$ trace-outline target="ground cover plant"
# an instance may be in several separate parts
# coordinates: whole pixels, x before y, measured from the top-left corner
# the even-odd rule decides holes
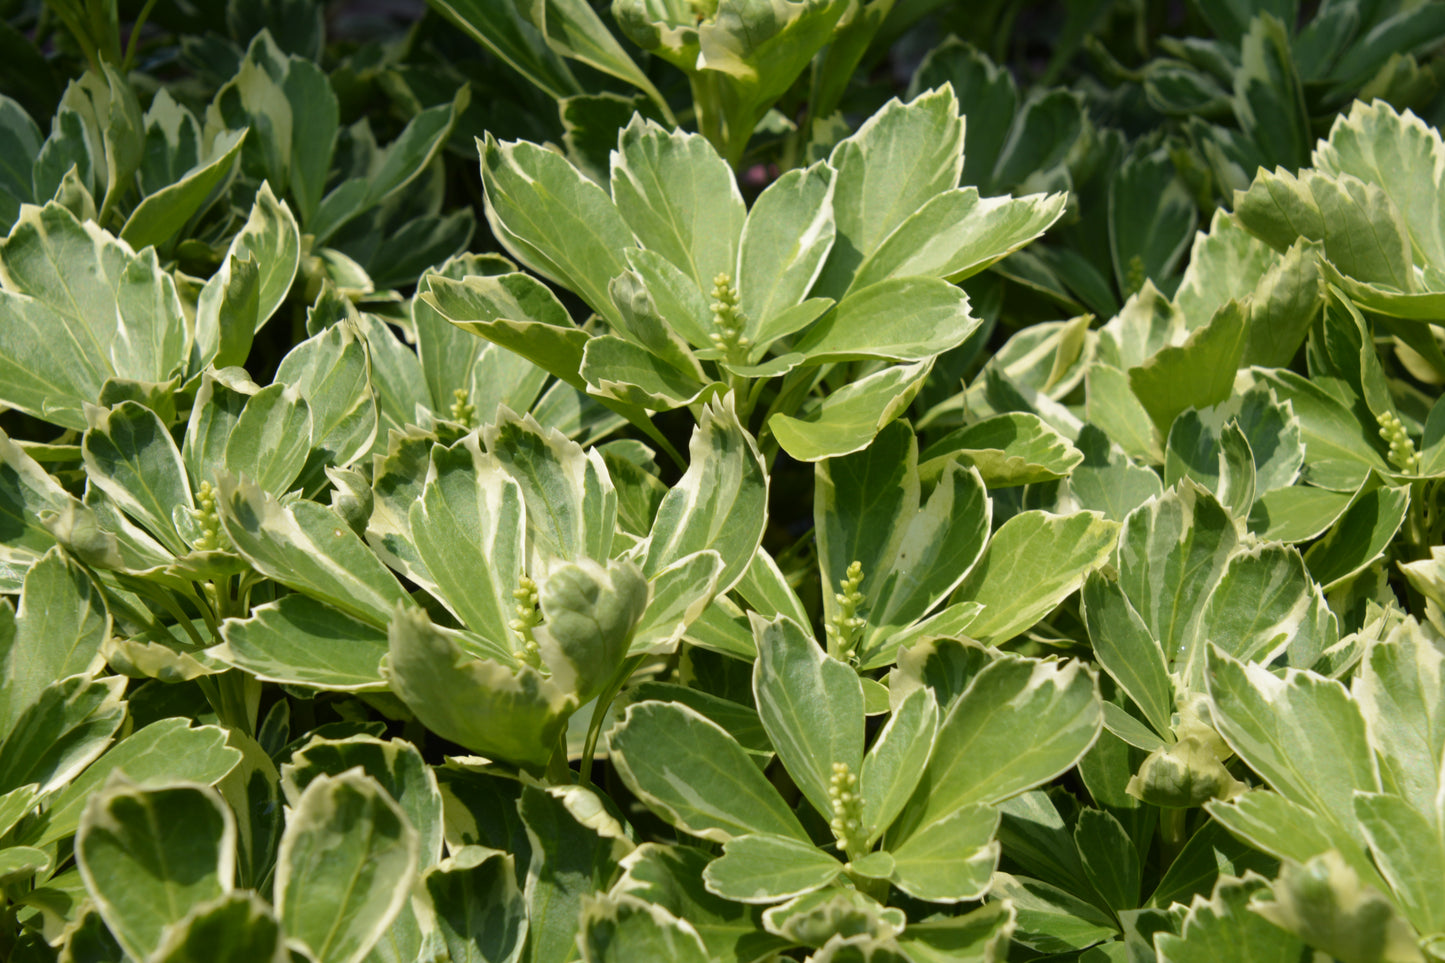
[[[0,961],[530,961],[1080,961],[1445,961],[1445,346],[1444,7],[1385,2],[941,4],[926,0],[432,1],[430,8],[282,0],[217,3],[9,0],[0,12]]]

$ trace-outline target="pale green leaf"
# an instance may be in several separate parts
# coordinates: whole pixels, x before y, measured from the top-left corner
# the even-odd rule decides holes
[[[978,804],[964,806],[910,834],[901,844],[889,846],[895,861],[894,884],[911,896],[933,902],[956,902],[980,898],[988,889],[999,858],[1000,846],[994,838],[1000,818],[997,807]]]
[[[247,619],[227,619],[220,629],[225,644],[211,651],[213,656],[262,680],[335,691],[376,691],[385,687],[379,664],[387,651],[386,631],[343,613],[326,604],[303,595],[289,595],[280,600],[255,606]]]
[[[937,278],[907,277],[889,279],[854,290],[792,345],[791,350],[805,355],[811,364],[873,358],[899,362],[923,361],[964,343],[981,322],[970,313],[968,297],[956,286]]]
[[[761,193],[747,216],[740,242],[736,286],[746,320],[743,333],[753,344],[766,345],[783,335],[777,321],[787,311],[802,302],[815,281],[834,242],[835,230],[833,207],[835,176],[832,168],[820,162],[810,167],[790,171],[773,182]]]
[[[336,777],[322,775],[313,780],[296,803],[281,841],[275,874],[274,904],[288,938],[300,942],[319,963],[360,963],[407,901],[416,872],[418,837],[400,806],[370,777],[352,769]]]
[[[425,871],[440,859],[442,851],[442,801],[435,774],[411,743],[400,740],[384,741],[368,735],[351,736],[343,739],[332,739],[314,734],[306,743],[298,748],[281,770],[281,784],[288,802],[294,806],[312,781],[322,775],[336,776],[357,767],[377,782],[401,808],[418,835],[418,872]]]
[[[1204,658],[1201,617],[1205,600],[1220,578],[1240,539],[1234,521],[1211,494],[1186,479],[1155,501],[1144,504],[1127,518],[1120,536],[1118,554],[1118,584],[1163,652],[1167,664],[1193,688],[1203,672]]]
[[[1032,626],[1082,585],[1089,572],[1102,563],[1113,550],[1119,531],[1118,525],[1092,512],[1058,515],[1032,510],[1012,517],[994,532],[983,555],[951,597],[956,601],[976,601],[986,608],[968,627],[969,637],[995,644],[1006,641]]]
[[[768,903],[779,902],[827,885],[844,872],[844,864],[809,843],[785,835],[747,834],[728,840],[723,847],[723,855],[708,865],[704,873],[704,879],[710,891],[729,899],[747,903]]]
[[[758,655],[753,674],[753,691],[760,718],[779,757],[798,786],[817,811],[831,818],[834,813],[829,791],[835,766],[842,766],[856,775],[862,767],[864,738],[864,701],[857,674],[846,664],[826,655],[807,630],[784,618],[769,622],[753,615],[752,624]]]
[[[615,767],[630,789],[677,828],[720,843],[750,833],[765,833],[805,841],[808,837],[787,805],[735,740],[714,723],[686,706],[648,701],[628,707],[625,717],[607,734]]]
[[[154,963],[289,963],[290,959],[280,925],[270,906],[254,892],[231,892],[205,902],[197,903],[186,916],[167,927],[153,956],[147,958]]]
[[[49,793],[65,785],[104,752],[124,720],[126,710],[121,698],[125,684],[123,677],[109,676],[99,679],[77,674],[52,683],[22,712],[0,744],[0,794],[31,783],[37,784],[41,793]]]
[[[882,837],[913,793],[931,756],[937,733],[939,712],[937,700],[928,688],[920,688],[906,696],[894,711],[864,758],[859,781],[859,793],[862,803],[862,819],[870,845]]]
[[[393,693],[402,700],[428,729],[477,753],[539,768],[550,758],[568,717],[578,706],[577,696],[530,666],[513,667],[488,658],[480,658],[453,633],[437,628],[422,612],[397,611],[390,628],[388,658],[384,674]]]
[[[289,587],[329,603],[357,619],[378,627],[388,625],[397,603],[407,604],[410,600],[397,581],[338,514],[317,502],[301,501],[282,504],[251,483],[224,476],[220,481],[218,507],[221,523],[233,546],[260,572]]]
[[[98,670],[102,664],[101,649],[111,630],[111,621],[98,587],[80,566],[56,548],[45,553],[26,573],[17,612],[0,611],[0,680],[0,733],[8,733],[23,711],[37,700],[44,689],[56,680]]]
[[[1171,717],[1175,709],[1174,686],[1170,679],[1163,651],[1117,583],[1096,572],[1084,583],[1082,595],[1083,614],[1095,655],[1100,664],[1141,710],[1153,731],[1161,736],[1168,736],[1172,731]]]
[[[934,750],[920,786],[927,790],[914,793],[889,838],[890,849],[949,815],[964,806],[999,802],[1049,780],[1073,766],[1097,737],[1103,722],[1095,677],[1079,662],[1047,662],[1001,654],[975,676],[941,721]]]
[[[422,879],[435,912],[438,927],[453,963],[517,963],[524,948],[527,923],[525,907],[516,879],[513,856],[477,846],[463,846],[437,865]]]
[[[915,364],[887,367],[861,378],[833,392],[816,407],[796,418],[779,412],[769,419],[768,427],[784,451],[798,460],[814,462],[858,451],[867,446],[883,427],[903,413],[919,390],[932,367],[931,360]]]
[[[690,921],[676,917],[662,907],[625,894],[592,897],[584,900],[578,937],[583,963],[625,963],[630,960],[649,959],[676,961],[680,963],[709,963],[709,957],[701,937]]]
[[[611,174],[612,198],[640,243],[650,252],[661,255],[693,281],[696,292],[711,292],[717,274],[734,275],[746,210],[730,167],[702,136],[681,131],[671,132],[637,115],[621,132]]]
[[[116,940],[136,959],[146,959],[160,945],[165,927],[179,922],[200,903],[219,897],[231,889],[234,872],[235,820],[219,795],[211,788],[182,782],[150,789],[134,787],[121,780],[91,799],[81,820],[75,842],[76,858],[87,889]]]
[[[1068,476],[1085,458],[1069,441],[1036,415],[1025,412],[1008,412],[984,418],[944,436],[929,446],[922,454],[924,464],[919,468],[925,478],[931,478],[940,467],[955,459],[976,469],[990,489],[1060,480]]]

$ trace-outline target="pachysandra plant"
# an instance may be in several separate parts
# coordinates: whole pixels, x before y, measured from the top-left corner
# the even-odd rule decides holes
[[[747,209],[730,168],[705,140],[637,119],[620,133],[608,192],[559,156],[533,143],[479,143],[489,224],[518,262],[578,295],[606,326],[578,325],[548,288],[526,274],[429,282],[428,301],[447,319],[516,352],[607,403],[648,431],[648,412],[697,404],[722,391],[733,390],[740,419],[757,428],[763,449],[813,461],[863,448],[914,397],[938,355],[964,342],[977,326],[964,293],[950,282],[971,276],[1031,240],[1063,213],[1061,195],[983,200],[973,188],[960,187],[964,128],[951,89],[944,87],[906,104],[891,102],[821,162],[780,176]],[[835,366],[849,365],[849,383],[819,397],[819,384]]]

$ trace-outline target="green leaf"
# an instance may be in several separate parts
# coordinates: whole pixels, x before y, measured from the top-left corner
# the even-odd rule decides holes
[[[1017,927],[1013,935],[1015,941],[1040,952],[1059,953],[1086,948],[1118,936],[1118,923],[1103,911],[1063,890],[1041,881],[1000,873],[995,876],[991,894],[997,901],[1007,900],[1017,912]]]
[[[98,588],[83,569],[58,549],[50,549],[25,574],[18,612],[0,611],[0,673],[0,732],[8,733],[23,711],[35,702],[46,687],[55,680],[99,670],[103,661],[100,651],[111,630],[111,621]]]
[[[862,823],[868,830],[868,842],[870,846],[884,835],[915,790],[930,758],[937,735],[939,711],[937,701],[929,688],[919,688],[905,697],[895,710],[864,758],[859,781],[859,791],[862,803]]]
[[[753,674],[753,690],[761,721],[778,756],[802,792],[818,812],[831,818],[834,809],[829,792],[835,765],[842,765],[856,775],[863,764],[864,724],[863,694],[856,672],[846,664],[826,655],[808,632],[785,617],[769,622],[753,615],[752,624],[758,655]]]
[[[728,590],[741,579],[752,563],[767,522],[768,482],[764,463],[756,443],[741,424],[728,397],[708,404],[703,410],[689,444],[689,467],[677,484],[667,492],[659,506],[645,548],[639,549],[641,569],[651,578],[667,566],[699,551],[717,551],[725,564],[718,592]]]
[[[805,411],[800,418],[779,412],[770,418],[767,426],[783,450],[797,460],[814,462],[858,451],[867,446],[883,427],[903,413],[916,395],[932,367],[931,360],[915,364],[886,367],[835,390],[815,408]]]
[[[224,530],[235,548],[260,572],[289,587],[335,606],[353,617],[379,628],[388,625],[395,605],[409,601],[397,580],[333,510],[314,502],[298,501],[283,505],[252,483],[223,476],[219,481],[218,510]]]
[[[633,895],[666,910],[675,918],[686,921],[696,930],[713,957],[725,960],[755,960],[784,945],[784,941],[763,929],[761,909],[721,898],[706,889],[702,875],[705,867],[712,857],[701,850],[679,845],[665,845],[650,842],[641,845],[621,861],[621,875],[612,888],[612,893]]]
[[[1096,738],[1103,723],[1095,677],[1079,662],[1047,662],[1001,654],[975,676],[941,721],[934,750],[918,790],[909,801],[888,841],[893,852],[900,844],[966,805],[996,803],[1043,783],[1074,765]]]
[[[126,710],[121,700],[125,682],[122,677],[110,676],[100,679],[77,675],[53,682],[22,712],[0,744],[0,794],[31,783],[37,784],[41,793],[50,793],[68,783],[105,750],[124,720]]]
[[[676,917],[662,907],[625,894],[592,896],[584,901],[580,919],[578,941],[584,963],[618,963],[638,959],[664,959],[681,963],[708,963],[710,958],[700,936],[690,922]]]
[[[577,693],[578,702],[586,702],[605,689],[621,667],[629,649],[634,631],[649,601],[649,587],[637,566],[629,561],[610,560],[605,566],[587,559],[554,567],[547,575],[540,592],[540,608],[545,620],[536,632],[542,657],[552,672],[553,682]]]
[[[424,302],[453,324],[520,355],[575,388],[582,390],[587,385],[581,374],[584,348],[591,336],[574,325],[566,310],[551,291],[539,281],[523,274],[515,273],[492,277],[470,277],[460,281],[433,275],[425,279],[421,291]]]
[[[628,269],[622,251],[634,245],[634,238],[609,196],[558,154],[527,142],[499,144],[491,136],[479,143],[488,220],[509,252],[524,265],[574,291],[616,328],[627,330],[607,292],[610,280]]]
[[[1000,818],[998,808],[974,803],[944,815],[912,833],[900,844],[889,844],[896,868],[891,881],[900,889],[914,897],[935,902],[957,902],[981,898],[988,889],[1000,855],[1000,846],[994,838]]]
[[[990,489],[1053,481],[1067,477],[1085,456],[1065,438],[1036,415],[1024,412],[1008,412],[984,418],[944,436],[929,446],[922,454],[924,463],[919,471],[928,479],[942,466],[955,459],[966,465],[974,466]]]
[[[478,846],[464,846],[436,865],[422,880],[431,900],[439,929],[453,963],[517,963],[524,949],[527,921],[524,901],[517,883],[513,856]]]
[[[88,426],[82,408],[99,397],[102,382],[117,375],[143,381],[166,381],[185,361],[190,345],[174,283],[159,267],[153,251],[137,255],[92,222],[82,223],[57,203],[40,208],[26,207],[8,237],[0,241],[0,370],[0,395],[6,403],[31,415],[81,432]]]
[[[1335,615],[1327,604],[1322,590],[1310,577],[1298,552],[1289,546],[1261,544],[1240,551],[1229,559],[1223,574],[1206,603],[1201,620],[1202,631],[1225,652],[1243,662],[1271,663],[1279,654],[1286,654],[1291,667],[1309,667],[1340,638]]]
[[[982,557],[952,595],[954,601],[976,601],[986,608],[968,627],[969,637],[995,644],[1006,641],[1032,626],[1082,585],[1088,573],[1102,563],[1113,550],[1119,526],[1090,511],[1061,516],[1031,510],[1012,517],[994,532]]]
[[[1186,479],[1170,490],[1162,498],[1140,507],[1127,518],[1119,538],[1118,583],[1153,638],[1157,641],[1171,670],[1180,675],[1189,687],[1196,688],[1203,672],[1205,639],[1201,617],[1205,600],[1224,572],[1226,563],[1240,540],[1234,521],[1211,494]]]
[[[957,187],[963,164],[964,125],[952,86],[946,85],[920,95],[907,104],[892,99],[833,149],[828,162],[837,171],[835,204],[838,240],[819,283],[819,293],[839,298],[855,286],[854,276],[908,218],[940,194]]]
[[[1172,731],[1171,717],[1175,708],[1174,686],[1170,678],[1164,652],[1117,583],[1097,572],[1091,574],[1083,586],[1082,597],[1083,614],[1096,657],[1100,664],[1140,709],[1155,733],[1167,737]]]
[[[230,179],[245,139],[246,131],[227,131],[219,134],[209,149],[210,158],[197,164],[173,183],[147,194],[131,213],[120,233],[120,238],[137,250],[150,246],[163,246],[180,236],[185,225],[221,192]]]
[[[288,938],[300,942],[319,963],[359,963],[397,915],[409,897],[416,872],[418,837],[400,806],[370,777],[358,771],[348,771],[338,776],[318,775],[296,802],[281,842],[275,874],[275,906]]]
[[[340,323],[296,345],[283,359],[277,369],[275,381],[291,386],[305,399],[311,414],[311,451],[299,480],[309,488],[317,484],[324,466],[344,467],[352,464],[371,450],[378,430],[378,416],[366,346],[349,323]]]
[[[697,836],[719,842],[751,833],[785,836],[805,842],[808,837],[791,811],[739,744],[716,724],[684,705],[645,702],[629,706],[623,719],[607,734],[614,764],[631,791],[676,827]]]
[[[187,915],[167,928],[153,956],[148,958],[156,963],[288,963],[290,959],[279,923],[270,906],[256,894],[248,892],[233,892],[196,905]]]
[[[579,917],[586,898],[602,891],[615,872],[618,860],[632,848],[621,823],[609,813],[601,798],[589,789],[578,786],[544,788],[528,784],[522,789],[519,807],[531,853],[527,876],[528,959],[537,963],[562,963],[576,958]]]
[[[1268,371],[1256,368],[1248,373],[1253,384],[1266,386],[1273,390],[1281,402],[1289,404],[1298,419],[1306,454],[1304,476],[1311,484],[1337,491],[1355,491],[1365,482],[1372,468],[1386,474],[1391,469],[1376,449],[1374,426],[1366,428],[1345,405],[1318,385],[1298,374],[1282,369]]]
[[[1361,793],[1355,796],[1355,810],[1382,876],[1387,880],[1402,912],[1418,932],[1428,934],[1445,932],[1445,897],[1436,882],[1445,871],[1445,845],[1436,829],[1435,806],[1420,810],[1397,795]]]
[[[1379,485],[1373,476],[1366,480],[1328,531],[1306,551],[1304,558],[1312,576],[1327,590],[1337,587],[1364,570],[1386,550],[1403,523],[1410,506],[1410,490],[1408,486]]]
[[[525,517],[520,487],[498,468],[494,460],[480,452],[476,435],[470,434],[449,448],[439,445],[432,447],[424,488],[408,513],[411,541],[428,577],[422,583],[457,615],[462,624],[497,646],[500,655],[514,651],[522,642],[509,625],[515,603],[512,593],[516,590],[526,562],[524,554]]]
[[[709,890],[728,899],[749,903],[773,903],[815,890],[827,885],[844,872],[844,865],[810,843],[786,836],[747,833],[729,840],[723,845],[723,856],[709,864],[703,875]]]
[[[440,860],[442,849],[442,800],[435,775],[412,744],[401,740],[383,741],[366,734],[333,740],[315,733],[307,742],[296,750],[281,771],[282,785],[288,802],[295,805],[307,786],[320,775],[335,776],[357,767],[377,782],[402,809],[409,823],[418,832],[418,872],[424,871]]]
[[[215,657],[260,679],[333,691],[376,691],[386,685],[379,666],[387,651],[386,632],[366,622],[359,621],[323,603],[303,595],[288,595],[280,600],[256,606],[246,620],[227,619],[220,630],[225,643],[211,652]]]
[[[249,398],[232,428],[224,451],[222,464],[225,471],[247,478],[269,494],[278,497],[286,493],[304,465],[312,444],[313,420],[310,407],[298,390],[284,383],[278,382],[257,392]]]
[[[240,752],[226,745],[226,732],[215,726],[190,727],[189,720],[182,718],[166,718],[139,729],[114,745],[59,792],[51,797],[43,817],[23,838],[40,846],[46,846],[75,832],[87,802],[100,791],[112,773],[120,772],[132,783],[147,786],[183,781],[212,786],[234,769],[241,758]]]
[[[1150,414],[1130,387],[1129,376],[1122,370],[1111,365],[1096,362],[1086,370],[1086,414],[1089,422],[1103,430],[1111,441],[1119,446],[1130,456],[1150,462],[1159,462],[1164,459]]]
[[[859,890],[837,887],[805,894],[763,912],[763,923],[769,930],[792,942],[818,948],[837,935],[856,933],[884,937],[896,936],[907,924],[901,910],[885,907]],[[855,873],[861,864],[871,861],[886,864],[891,873],[892,859],[887,853],[878,852],[853,863]],[[888,874],[871,877],[886,879]]]
[[[788,333],[780,322],[788,311],[804,301],[834,243],[835,231],[833,204],[836,177],[831,167],[820,162],[807,168],[795,169],[779,177],[759,195],[746,219],[739,244],[737,288],[742,310],[746,319],[742,333],[755,345],[766,345]]]
[[[389,631],[389,654],[384,673],[392,692],[403,701],[427,728],[476,752],[525,765],[543,766],[552,753],[569,716],[579,706],[576,694],[527,664],[516,669],[488,658],[480,658],[460,641],[457,633],[443,631],[418,611],[397,610]]]
[[[436,0],[435,8],[468,35],[509,66],[552,97],[557,98],[581,92],[581,87],[560,55],[551,48],[542,32],[525,16],[522,9],[511,3],[494,0]]]
[[[941,277],[957,283],[980,272],[1033,241],[1064,214],[1066,194],[1033,194],[1018,198],[1002,197],[981,198],[976,187],[945,190],[908,217],[857,269],[850,292],[890,279],[914,276]]]
[[[1194,234],[1198,221],[1198,207],[1164,146],[1148,151],[1136,150],[1126,157],[1110,179],[1108,190],[1108,230],[1116,283],[1121,291],[1133,294],[1146,278],[1162,284],[1173,274]]]
[[[256,260],[259,270],[259,303],[256,320],[257,330],[273,316],[288,295],[299,268],[301,244],[300,230],[288,206],[276,198],[269,185],[263,183],[257,192],[254,206],[245,225],[232,241],[225,264],[233,257],[242,260],[249,258]],[[197,341],[203,344],[202,332],[205,325],[203,308],[198,308],[197,325]]]
[[[1247,191],[1236,193],[1234,213],[1247,230],[1282,252],[1302,238],[1323,243],[1324,257],[1345,276],[1366,283],[1379,283],[1398,292],[1410,293],[1416,290],[1409,237],[1403,217],[1382,188],[1349,175],[1334,176],[1309,168],[1294,176],[1281,168],[1272,173],[1261,170]]]
[[[649,410],[669,410],[690,405],[708,390],[707,384],[691,372],[680,369],[650,351],[621,338],[605,335],[588,339],[584,349],[581,372],[591,394]]]
[[[1352,693],[1364,716],[1370,741],[1379,760],[1384,783],[1421,813],[1429,813],[1436,800],[1441,780],[1439,761],[1445,753],[1445,699],[1441,692],[1445,656],[1419,625],[1406,620],[1383,640],[1372,642],[1366,651],[1357,676],[1352,683]]]
[[[1327,140],[1320,143],[1312,157],[1315,167],[1332,174],[1349,174],[1382,188],[1405,219],[1415,264],[1445,266],[1445,233],[1441,229],[1440,214],[1443,202],[1439,189],[1445,149],[1439,133],[1408,111],[1401,115],[1385,101],[1360,101],[1353,102],[1346,114],[1336,117]]]
[[[747,213],[730,167],[702,136],[679,131],[672,132],[637,115],[620,133],[616,158],[611,170],[611,192],[615,203],[640,243],[650,252],[664,257],[692,281],[697,292],[710,292],[717,274],[735,274],[739,241]]]
[[[1228,399],[1234,384],[1234,373],[1241,360],[1247,329],[1247,314],[1237,302],[1231,301],[1219,309],[1208,324],[1192,332],[1182,344],[1163,348],[1138,366],[1128,369],[1130,387],[1161,434],[1165,433],[1178,414],[1190,407],[1204,408]]]
[[[1290,801],[1314,813],[1332,845],[1341,849],[1352,864],[1373,878],[1359,825],[1354,818],[1354,792],[1377,792],[1381,789],[1376,759],[1368,743],[1363,715],[1342,685],[1300,670],[1289,670],[1281,680],[1261,666],[1242,664],[1213,646],[1209,652],[1207,678],[1214,725],[1233,750],[1275,790]]]
[[[1140,897],[1141,871],[1140,855],[1133,841],[1118,820],[1106,810],[1086,809],[1079,813],[1073,834],[1085,875],[1092,886],[1104,899],[1105,903],[1116,912],[1138,907]]]
[[[521,418],[502,410],[495,421],[480,432],[489,455],[520,487],[526,509],[527,529],[533,543],[529,569],[541,571],[539,553],[566,560],[592,559],[601,562],[609,557],[615,526],[617,498],[601,455],[597,451],[586,452],[555,429],[544,429],[530,414]]]
[[[853,291],[794,343],[791,349],[806,356],[809,364],[874,358],[899,362],[924,361],[961,344],[976,330],[981,320],[970,314],[968,296],[952,284],[937,278],[909,277],[888,279]]]
[[[923,963],[989,963],[1005,955],[1015,921],[1015,909],[1006,901],[993,901],[969,912],[951,916],[935,916],[923,921],[910,922],[900,940],[910,959]]]
[[[165,426],[152,410],[136,402],[126,401],[111,409],[92,409],[93,423],[82,439],[82,452],[89,475],[95,484],[176,555],[186,554],[190,548],[176,530],[171,517],[175,507],[192,507],[191,493],[179,451]]]
[[[1255,894],[1268,892],[1268,887],[1258,877],[1251,874],[1243,879],[1221,876],[1216,882],[1209,899],[1197,895],[1189,906],[1179,933],[1159,933],[1155,939],[1160,963],[1210,963],[1238,952],[1240,947],[1249,947],[1251,958],[1264,963],[1297,963],[1306,949],[1298,939],[1250,909],[1250,901]]]
[[[1258,145],[1266,157],[1290,168],[1304,166],[1313,138],[1304,91],[1293,60],[1291,35],[1296,11],[1292,5],[1253,17],[1244,36],[1240,40],[1241,69],[1235,73],[1233,107],[1243,133]]]
[[[166,926],[179,922],[200,903],[218,898],[231,889],[234,870],[235,820],[218,794],[205,786],[181,783],[150,789],[135,787],[121,780],[91,799],[81,820],[75,842],[76,858],[87,890],[116,939],[132,958],[145,959],[160,946]]]
[[[57,542],[41,518],[51,512],[59,513],[76,508],[76,500],[21,447],[0,431],[0,574],[0,582],[11,592],[20,590],[24,572]]]
[[[1255,903],[1253,909],[1266,919],[1300,937],[1332,957],[1355,963],[1416,963],[1425,959],[1407,922],[1398,915],[1388,899],[1371,889],[1337,853],[1327,852],[1301,865],[1286,862],[1274,887],[1274,901]]]

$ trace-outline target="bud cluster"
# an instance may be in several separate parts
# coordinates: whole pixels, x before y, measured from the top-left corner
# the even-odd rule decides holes
[[[468,429],[476,427],[476,407],[470,403],[468,389],[458,388],[453,391],[454,400],[449,409],[449,413],[452,420],[459,423]]]
[[[521,637],[522,645],[515,653],[519,660],[534,667],[541,667],[540,651],[532,630],[541,623],[542,618],[538,608],[539,601],[538,588],[535,582],[524,574],[519,577],[519,587],[512,592],[512,596],[516,603],[514,608],[515,616],[508,624]]]
[[[862,800],[857,791],[857,777],[846,763],[833,763],[829,789],[829,795],[832,811],[830,827],[840,848],[844,850],[850,859],[863,854],[867,848],[866,830],[862,822]]]
[[[1399,418],[1392,412],[1386,412],[1377,416],[1380,437],[1389,445],[1388,456],[1390,463],[1403,473],[1414,474],[1419,472],[1421,462],[1420,457]]]
[[[202,532],[191,544],[196,551],[209,551],[221,549],[226,546],[227,540],[220,526],[217,508],[216,494],[209,481],[202,481],[195,494],[195,499],[199,508],[190,511]]]
[[[728,361],[736,363],[744,362],[752,342],[742,333],[746,325],[746,317],[739,307],[739,294],[728,273],[720,273],[714,279],[714,287],[711,294],[713,300],[710,306],[717,330],[709,335],[713,345],[723,353]]]
[[[865,597],[860,589],[864,576],[860,561],[855,560],[850,564],[840,585],[840,592],[834,595],[840,611],[825,630],[840,656],[850,656],[859,633],[867,621],[856,614]]]

